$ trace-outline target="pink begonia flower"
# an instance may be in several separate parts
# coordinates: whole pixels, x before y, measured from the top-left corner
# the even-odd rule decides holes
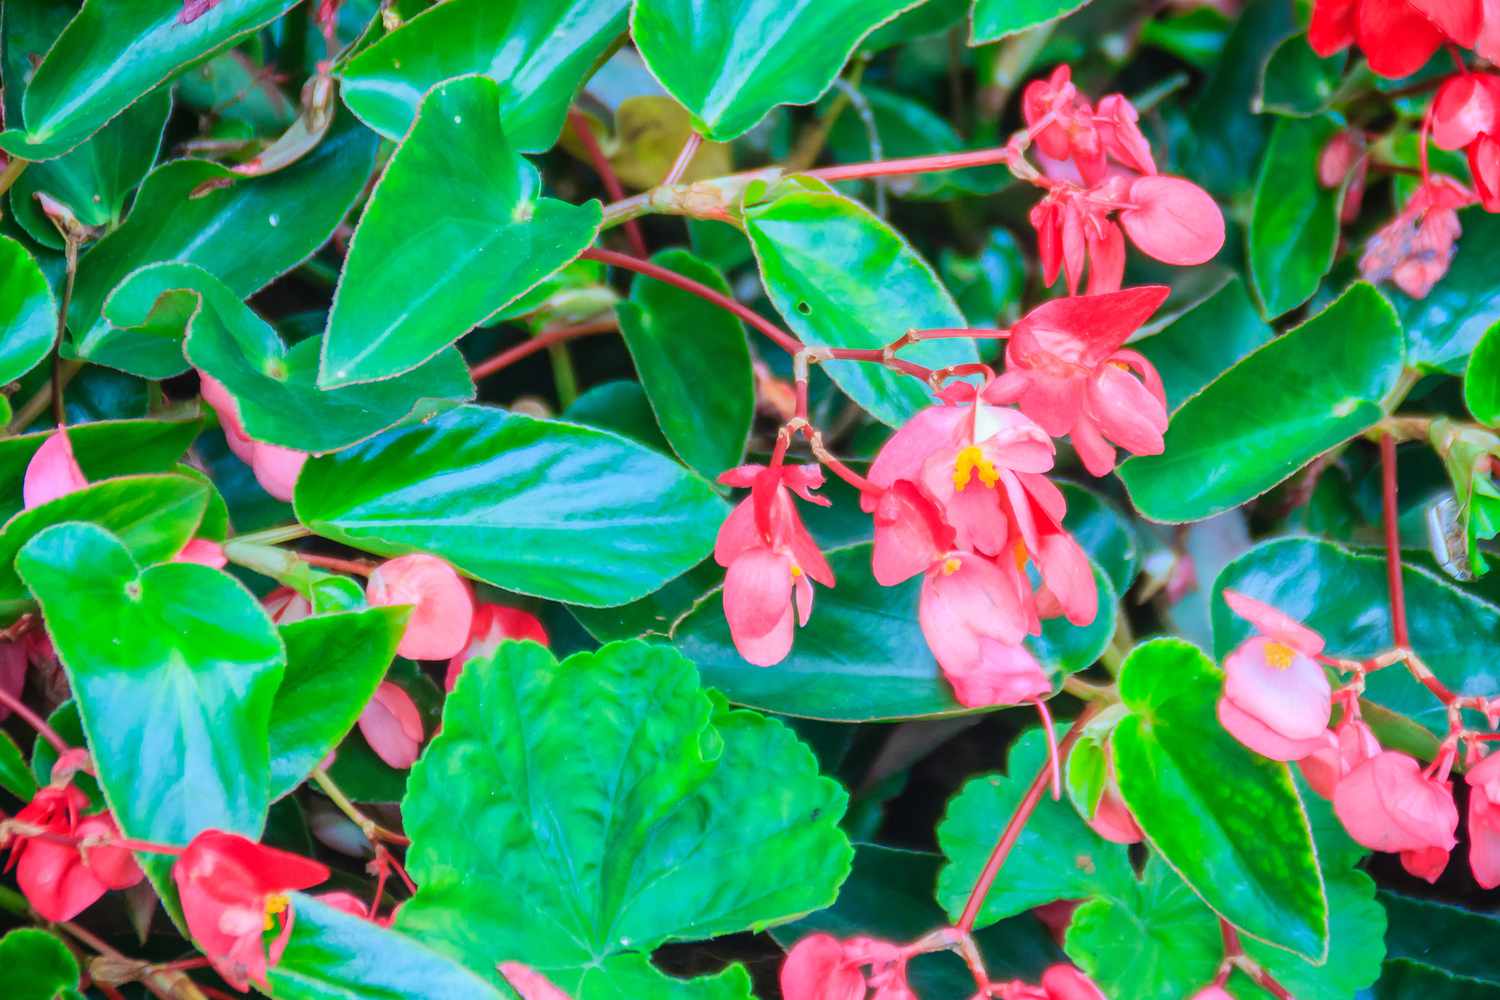
[[[1225,226],[1223,216],[1216,202],[1202,188],[1183,178],[1161,175],[1139,177],[1130,183],[1127,197],[1132,207],[1120,211],[1119,222],[1133,243],[1146,254],[1165,263],[1181,266],[1192,266],[1208,262],[1221,250],[1225,239]]]
[[[23,502],[26,510],[85,488],[88,483],[75,457],[66,429],[58,428],[41,444],[28,463],[23,479]]]
[[[1144,833],[1121,797],[1113,778],[1113,764],[1109,763],[1110,776],[1096,805],[1094,815],[1086,820],[1088,824],[1099,836],[1114,843],[1127,844],[1140,843],[1144,838]]]
[[[1476,201],[1475,195],[1453,179],[1440,175],[1432,175],[1420,185],[1397,216],[1368,239],[1359,263],[1362,276],[1372,282],[1391,281],[1406,294],[1417,299],[1425,297],[1446,272],[1457,249],[1456,242],[1462,231],[1457,210]],[[1471,147],[1471,152],[1482,144],[1482,140]]]
[[[1500,114],[1500,76],[1487,73],[1465,73],[1451,77],[1437,91],[1431,106],[1431,137],[1434,144],[1444,150],[1457,150],[1468,146],[1482,134],[1495,133]]]
[[[255,440],[247,434],[239,417],[237,405],[225,386],[214,377],[199,369],[200,394],[218,416],[227,444],[233,453],[250,467],[261,487],[274,498],[288,503],[292,498],[296,482],[309,456],[307,453]]]
[[[1383,751],[1353,769],[1337,786],[1333,799],[1334,811],[1353,840],[1376,851],[1400,852],[1403,866],[1413,874],[1434,883],[1446,865],[1449,853],[1457,843],[1455,833],[1459,819],[1450,783],[1425,774],[1416,760],[1396,751]]]
[[[569,996],[554,985],[540,973],[522,963],[510,961],[499,963],[498,968],[501,974],[522,1000],[570,1000]]]
[[[990,403],[1016,402],[1023,413],[1053,437],[1069,435],[1086,468],[1097,477],[1110,473],[1115,463],[1114,441],[1134,454],[1161,454],[1168,421],[1164,391],[1158,372],[1137,352],[1123,349],[1124,342],[1158,309],[1171,290],[1164,286],[1145,286],[1118,292],[1053,300],[1039,305],[1013,326],[1006,351],[1006,371],[984,388],[983,398]]]
[[[10,642],[0,642],[0,690],[19,700],[24,689],[29,659],[26,648],[19,640]],[[0,703],[0,722],[11,716],[11,709]]]
[[[1233,1000],[1233,997],[1221,986],[1216,984],[1212,984],[1199,991],[1192,996],[1191,1000]]]
[[[784,1000],[865,1000],[868,991],[869,1000],[917,1000],[907,981],[906,965],[909,955],[901,946],[876,938],[856,937],[843,942],[827,934],[812,934],[800,940],[789,953],[781,969],[780,982]]]
[[[1036,144],[1043,153],[1054,160],[1072,160],[1085,184],[1095,186],[1106,177],[1110,158],[1125,167],[1143,174],[1154,174],[1156,169],[1149,145],[1138,125],[1138,112],[1122,94],[1111,94],[1101,98],[1096,109],[1080,96],[1071,80],[1071,68],[1065,64],[1057,67],[1046,80],[1033,80],[1023,91],[1023,114],[1028,127],[1035,129],[1045,116],[1051,120],[1035,133]]]
[[[75,845],[20,835],[13,840],[7,869],[15,867],[17,884],[32,907],[47,920],[68,921],[93,904],[110,889],[124,889],[139,883],[144,876],[129,850],[103,845],[82,849]],[[82,818],[81,811],[89,805],[86,794],[70,785],[40,788],[29,803],[17,812],[14,819],[19,824],[44,828],[50,834],[81,838],[112,838],[121,835],[113,816],[105,812]]]
[[[372,606],[412,605],[412,609],[396,652],[404,658],[421,660],[448,659],[461,651],[468,642],[474,614],[473,588],[444,560],[425,554],[411,554],[389,560],[372,571],[366,585],[366,597]]]
[[[424,728],[420,711],[406,691],[396,684],[386,681],[380,684],[359,718],[358,726],[367,743],[379,758],[392,768],[409,769],[420,754]]]
[[[1218,718],[1227,731],[1244,745],[1266,757],[1281,761],[1299,760],[1325,747],[1332,708],[1331,689],[1323,667],[1314,658],[1324,647],[1322,636],[1269,606],[1234,590],[1224,589],[1224,599],[1232,611],[1255,626],[1261,634],[1247,639],[1225,658],[1226,679],[1223,695],[1218,703]]]
[[[716,539],[714,559],[728,570],[723,591],[724,611],[736,649],[745,660],[759,666],[770,666],[783,660],[793,645],[794,619],[804,626],[812,611],[813,593],[809,578],[831,588],[835,583],[834,574],[798,515],[792,494],[825,507],[829,501],[810,492],[823,484],[823,473],[818,465],[782,466],[776,467],[742,466],[727,471],[718,478],[723,484],[752,490],[723,523]]]
[[[1091,979],[1072,966],[1064,964],[1056,964],[1049,967],[1042,976],[1041,985],[1048,1000],[1107,1000]]]
[[[545,646],[549,645],[549,638],[541,621],[527,611],[489,603],[480,603],[474,611],[468,642],[464,649],[450,659],[445,677],[445,690],[452,691],[465,664],[472,659],[489,657],[505,640],[530,640]]]
[[[1477,138],[1468,148],[1468,160],[1475,183],[1478,200],[1487,212],[1500,212],[1500,136],[1486,134]]]
[[[1465,779],[1470,788],[1468,811],[1469,852],[1470,864],[1476,882],[1485,889],[1493,889],[1500,885],[1500,753],[1493,753],[1468,770]]]
[[[1299,767],[1304,778],[1315,793],[1326,799],[1331,799],[1339,781],[1362,763],[1381,752],[1381,748],[1372,730],[1359,719],[1347,718],[1326,735],[1326,745],[1299,761]]]
[[[195,563],[222,570],[229,563],[222,544],[206,539],[195,538],[188,541],[180,551],[174,556],[172,561]]]
[[[929,570],[924,579],[919,601],[918,618],[923,635],[961,704],[972,707],[1021,703],[1050,694],[1052,683],[1038,662],[1021,644],[1034,623],[1034,614],[1029,607],[1027,583],[1013,561],[994,562],[977,553],[953,551]]]
[[[282,586],[273,590],[262,599],[262,604],[272,622],[276,624],[289,624],[310,617],[313,613],[311,602],[303,595],[291,587]]]

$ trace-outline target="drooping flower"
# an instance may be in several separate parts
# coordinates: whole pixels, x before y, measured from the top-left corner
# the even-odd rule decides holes
[[[359,717],[358,726],[367,743],[379,758],[391,767],[404,770],[411,767],[419,755],[424,734],[424,727],[419,709],[404,689],[390,681],[382,681]]]
[[[1407,76],[1422,68],[1447,38],[1465,47],[1473,47],[1479,37],[1482,17],[1481,0],[1315,0],[1308,36],[1309,45],[1321,56],[1329,56],[1355,42],[1363,51],[1373,72],[1388,79]]]
[[[1500,76],[1488,73],[1461,73],[1447,80],[1435,94],[1431,109],[1431,137],[1434,144],[1444,150],[1457,150],[1467,147],[1483,134],[1495,133],[1500,114]]]
[[[1468,830],[1470,842],[1470,865],[1476,882],[1485,889],[1493,889],[1500,885],[1500,753],[1493,753],[1469,769],[1464,778],[1470,787],[1468,811]]]
[[[1301,773],[1314,792],[1326,799],[1331,799],[1339,781],[1366,760],[1381,752],[1381,748],[1372,730],[1359,719],[1347,717],[1327,734],[1325,746],[1299,761]]]
[[[436,557],[419,553],[397,557],[382,564],[371,573],[366,586],[366,597],[372,606],[412,605],[412,609],[396,652],[403,657],[422,660],[448,659],[461,651],[468,642],[474,615],[474,598],[471,586],[446,562]]]
[[[570,1000],[569,996],[554,985],[540,973],[522,963],[510,961],[497,964],[499,971],[512,988],[517,992],[522,1000]]]
[[[784,1000],[865,1000],[868,994],[871,1000],[918,1000],[908,984],[906,969],[908,954],[901,946],[875,938],[857,937],[842,941],[827,934],[813,934],[801,939],[789,953],[781,969],[780,982]]]
[[[1123,348],[1125,342],[1159,307],[1171,290],[1164,286],[1146,286],[1112,293],[1051,300],[1034,309],[1013,326],[1006,351],[1006,371],[984,390],[984,398],[991,403],[1017,402],[1022,412],[1053,437],[1069,435],[1086,468],[1094,475],[1107,475],[1115,465],[1115,443],[1135,454],[1160,454],[1168,421],[1164,389],[1155,368],[1137,352]]]
[[[1033,622],[1026,582],[1014,564],[997,563],[977,553],[954,551],[935,564],[925,575],[919,600],[918,617],[923,636],[961,704],[972,707],[1021,703],[1043,697],[1051,692],[1051,682],[1041,665],[1022,643]]]
[[[1225,658],[1225,689],[1218,703],[1218,719],[1237,740],[1263,756],[1282,761],[1299,760],[1325,747],[1332,706],[1332,692],[1323,668],[1314,658],[1325,645],[1321,636],[1272,607],[1236,591],[1225,589],[1224,597],[1231,610],[1254,625],[1260,634],[1247,639]]]
[[[22,488],[24,508],[28,509],[85,488],[88,484],[77,461],[66,429],[59,427],[45,440],[33,455],[27,466],[23,479]]]
[[[330,871],[320,863],[283,851],[266,847],[238,835],[210,829],[195,836],[173,866],[173,878],[180,895],[184,917],[192,937],[224,981],[244,993],[252,982],[267,989],[266,971],[279,960],[290,934],[293,916],[287,892],[308,888],[327,879]],[[279,926],[279,932],[268,948],[263,935]]]
[[[1441,175],[1432,175],[1418,187],[1402,210],[1393,220],[1370,237],[1359,263],[1362,276],[1373,282],[1389,280],[1412,298],[1423,298],[1446,273],[1457,248],[1455,243],[1463,231],[1456,210],[1475,201],[1475,196],[1456,181]]]
[[[107,890],[129,888],[145,877],[128,850],[108,845],[81,846],[21,835],[13,843],[7,868],[15,868],[17,883],[33,909],[52,922],[70,920],[98,900]],[[88,804],[87,796],[73,785],[44,787],[13,817],[17,824],[42,828],[46,833],[84,840],[88,838],[110,839],[119,837],[119,828],[107,811],[85,817],[80,814]]]
[[[1400,853],[1403,866],[1413,874],[1434,883],[1447,864],[1449,853],[1457,843],[1455,833],[1459,819],[1450,783],[1424,773],[1416,760],[1396,751],[1383,751],[1360,764],[1338,783],[1333,797],[1334,811],[1353,840],[1374,850]]]
[[[1023,114],[1028,127],[1035,131],[1035,141],[1043,153],[1054,160],[1072,160],[1084,182],[1090,186],[1099,184],[1107,175],[1109,158],[1130,170],[1153,175],[1156,170],[1149,144],[1138,127],[1138,112],[1122,94],[1112,94],[1099,99],[1097,111],[1080,95],[1071,80],[1071,68],[1065,64],[1058,66],[1048,78],[1031,81],[1023,92]]]
[[[720,528],[713,553],[717,563],[728,570],[723,591],[724,611],[736,649],[745,660],[761,667],[781,662],[793,646],[794,619],[804,626],[812,613],[813,593],[809,578],[831,588],[835,583],[834,574],[798,515],[792,495],[825,506],[829,501],[811,492],[823,484],[822,469],[818,465],[742,466],[721,474],[719,482],[752,491],[733,511]]]
[[[465,664],[472,659],[489,657],[505,640],[530,640],[545,646],[549,644],[549,638],[543,625],[534,615],[522,610],[486,602],[478,604],[474,612],[467,646],[450,659],[445,676],[445,689],[451,693]]]

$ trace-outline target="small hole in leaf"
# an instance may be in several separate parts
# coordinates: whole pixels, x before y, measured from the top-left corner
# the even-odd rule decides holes
[[[141,587],[139,581],[133,581],[126,584],[125,591],[128,597],[134,600],[139,599],[141,595]]]
[[[804,301],[798,303],[796,307],[798,312],[804,315],[810,315],[812,312],[812,307],[808,302]]]

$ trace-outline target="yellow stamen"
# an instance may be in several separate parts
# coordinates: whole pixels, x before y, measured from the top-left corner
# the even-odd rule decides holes
[[[959,569],[961,565],[961,561],[955,557],[950,557],[942,564],[942,570],[945,575],[951,575]]]
[[[275,925],[275,916],[287,911],[291,902],[286,895],[277,893],[268,895],[265,902],[264,930],[271,930]]]
[[[1284,644],[1276,642],[1268,642],[1265,647],[1265,659],[1268,665],[1278,670],[1286,670],[1291,666],[1295,655],[1294,650]]]
[[[799,578],[804,574],[800,566],[792,565],[790,568],[790,573],[793,579]]]
[[[985,487],[993,488],[998,480],[998,473],[991,462],[986,458],[978,446],[970,445],[961,450],[956,458],[953,477],[955,489],[962,490],[970,483],[974,472],[978,472],[980,480]]]

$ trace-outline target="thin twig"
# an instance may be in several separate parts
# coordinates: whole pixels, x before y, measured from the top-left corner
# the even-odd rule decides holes
[[[21,701],[19,697],[12,695],[0,686],[0,704],[7,708],[28,724],[43,738],[55,748],[60,755],[72,749],[50,725]]]
[[[619,202],[625,199],[624,189],[586,119],[579,111],[570,109],[568,113],[568,122],[588,156],[592,166],[602,183],[612,202]],[[639,224],[632,218],[623,224],[634,254],[643,258],[649,256],[649,250]]]
[[[618,321],[612,316],[584,323],[549,329],[519,344],[502,351],[472,367],[470,373],[472,378],[477,381],[495,373],[531,355],[547,349],[553,345],[576,338],[617,331]]]
[[[1380,443],[1383,496],[1383,516],[1393,639],[1396,646],[1404,649],[1410,647],[1403,580],[1397,504],[1397,466],[1395,438],[1388,433],[1382,435]]]

